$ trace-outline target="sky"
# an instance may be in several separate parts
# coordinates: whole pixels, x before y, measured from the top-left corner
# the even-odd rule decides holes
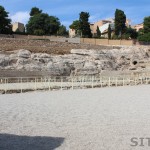
[[[150,0],[0,0],[0,5],[4,7],[8,13],[9,11],[9,15],[12,20],[12,22],[20,22],[25,24],[28,22],[29,18],[29,13],[32,7],[37,7],[43,10],[44,13],[48,13],[49,15],[58,17],[60,20],[60,22],[68,28],[71,23],[75,20],[79,19],[79,13],[82,11],[89,12],[90,16],[89,20],[92,24],[93,23],[102,19],[113,18],[116,9],[120,9],[124,11],[128,19],[130,19],[132,25],[138,24],[143,22],[143,18],[147,16],[150,16]]]

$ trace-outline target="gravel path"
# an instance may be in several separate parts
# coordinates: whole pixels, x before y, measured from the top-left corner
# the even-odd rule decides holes
[[[55,149],[62,150],[133,150],[148,150],[149,148],[146,139],[143,147],[139,146],[140,143],[138,139],[138,146],[134,147],[130,146],[133,144],[130,139],[133,137],[142,138],[150,137],[150,88],[149,84],[144,86],[120,87],[116,87],[96,89],[73,90],[63,91],[39,92],[35,92],[20,94],[4,95],[0,95],[0,150],[51,150]]]

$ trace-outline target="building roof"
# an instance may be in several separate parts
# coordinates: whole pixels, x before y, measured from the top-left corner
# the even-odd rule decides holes
[[[114,24],[112,23],[107,23],[102,26],[100,27],[99,28],[101,32],[102,33],[103,33],[108,30],[109,25],[110,25],[112,30],[114,29]]]

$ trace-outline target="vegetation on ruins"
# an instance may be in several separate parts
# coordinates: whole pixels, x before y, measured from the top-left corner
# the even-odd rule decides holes
[[[7,12],[6,11],[4,7],[2,6],[0,6],[0,34],[8,34],[12,33],[11,19],[8,18],[9,13]]]

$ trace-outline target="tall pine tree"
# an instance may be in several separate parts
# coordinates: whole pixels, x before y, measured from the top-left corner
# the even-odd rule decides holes
[[[122,10],[116,9],[115,14],[115,34],[118,38],[118,36],[122,36],[123,33],[125,33],[126,25],[126,16]]]
[[[0,33],[3,34],[8,34],[12,33],[12,30],[11,21],[8,17],[8,15],[9,13],[4,10],[6,9],[2,6],[0,6]]]
[[[90,27],[90,23],[88,22],[89,20],[89,15],[90,17],[89,13],[85,12],[82,12],[81,11],[79,20],[80,24],[80,29],[82,36],[82,37],[91,38],[92,36],[92,35]]]
[[[144,20],[144,33],[150,33],[150,15],[149,17],[145,17]]]
[[[111,39],[111,34],[112,32],[110,24],[109,23],[108,32],[108,39]]]
[[[98,26],[97,27],[97,31],[96,29],[97,33],[97,38],[100,38],[101,36],[101,32]]]

